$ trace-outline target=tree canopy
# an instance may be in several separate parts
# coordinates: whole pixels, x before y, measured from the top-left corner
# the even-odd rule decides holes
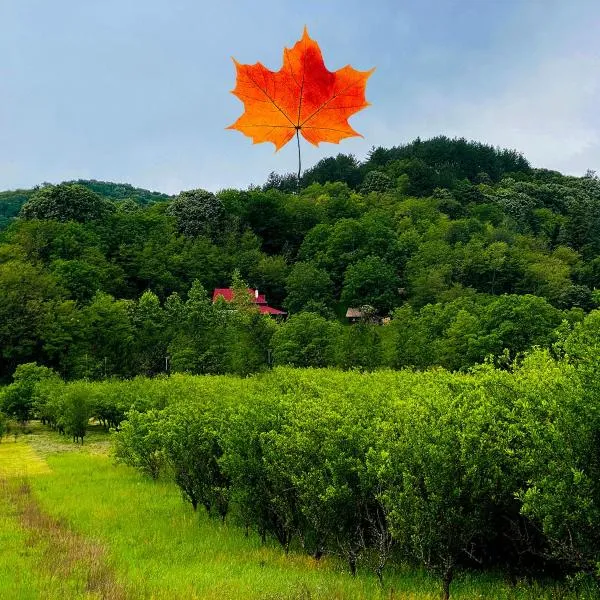
[[[320,161],[290,188],[287,175],[272,174],[264,186],[213,193],[199,188],[172,197],[122,184],[83,180],[0,194],[4,228],[0,233],[0,316],[1,378],[6,382],[20,363],[37,361],[69,378],[156,374],[167,369],[195,372],[250,372],[267,368],[281,351],[283,324],[245,312],[235,316],[210,301],[213,288],[231,286],[235,270],[250,288],[259,290],[271,306],[285,309],[291,317],[309,312],[306,323],[319,347],[322,328],[314,327],[316,314],[327,320],[337,352],[324,352],[329,365],[366,368],[409,365],[421,368],[436,365],[463,370],[490,357],[515,356],[534,345],[552,347],[564,327],[572,327],[598,305],[600,280],[600,227],[595,226],[600,198],[600,183],[593,173],[575,177],[532,167],[520,153],[444,136],[387,149],[375,147],[364,162],[343,153]],[[366,305],[374,307],[376,318],[350,334],[345,310]],[[375,332],[368,329],[383,318],[391,322]],[[294,354],[290,362],[311,362]]]

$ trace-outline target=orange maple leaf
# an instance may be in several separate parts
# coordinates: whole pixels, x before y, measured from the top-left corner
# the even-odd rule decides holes
[[[337,143],[347,137],[362,136],[349,125],[347,118],[369,105],[365,98],[365,88],[367,80],[374,70],[358,71],[348,65],[334,72],[329,71],[325,66],[319,45],[309,37],[306,26],[302,38],[292,49],[284,48],[282,69],[274,73],[260,63],[252,65],[239,64],[234,58],[237,72],[236,88],[231,92],[244,103],[245,112],[227,129],[235,129],[252,138],[253,143],[272,142],[278,150],[299,133],[309,142],[316,146],[323,141]]]

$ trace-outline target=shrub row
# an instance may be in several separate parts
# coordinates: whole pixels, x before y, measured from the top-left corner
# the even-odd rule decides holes
[[[391,562],[419,562],[440,575],[446,598],[457,567],[501,568],[511,575],[542,570],[553,575],[580,573],[596,577],[600,556],[600,394],[596,393],[593,360],[583,366],[552,358],[547,352],[535,351],[509,372],[484,365],[467,374],[452,374],[440,369],[428,372],[384,371],[366,374],[325,370],[279,368],[254,378],[173,376],[170,380],[104,384],[106,394],[125,394],[136,388],[152,409],[130,409],[115,438],[116,457],[155,478],[162,471],[172,477],[194,509],[200,506],[216,517],[240,519],[247,528],[256,530],[262,538],[274,537],[287,551],[293,544],[318,558],[327,553],[344,556],[352,574],[360,564],[371,566],[381,579],[386,565]]]

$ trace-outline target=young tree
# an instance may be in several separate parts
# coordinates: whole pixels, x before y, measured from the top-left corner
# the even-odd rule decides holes
[[[2,412],[0,412],[0,441],[1,443],[3,437],[8,433],[8,419],[6,415]]]
[[[513,501],[518,488],[513,475],[514,461],[506,452],[506,448],[517,448],[521,434],[517,427],[506,427],[509,410],[501,394],[494,397],[489,390],[506,388],[507,373],[487,389],[474,385],[467,379],[437,371],[420,377],[405,397],[400,397],[392,418],[388,420],[378,437],[387,441],[378,456],[378,473],[381,489],[379,497],[385,509],[392,535],[407,558],[417,558],[424,566],[440,575],[444,600],[450,597],[450,587],[457,566],[466,559],[482,561],[481,549],[496,535],[495,520],[507,504]]]
[[[229,500],[229,479],[220,466],[220,460],[223,453],[221,437],[226,415],[225,405],[221,398],[212,397],[212,403],[206,402],[196,406],[181,404],[168,408],[157,425],[165,458],[173,472],[175,481],[179,487],[184,498],[192,504],[193,510],[197,510],[198,505],[204,506],[208,513],[214,511],[224,520],[228,510]]]
[[[64,428],[65,433],[72,436],[74,443],[79,441],[83,444],[90,418],[92,415],[92,405],[88,390],[79,383],[72,383],[66,387],[63,393],[63,413],[61,416],[61,423]]]
[[[35,363],[25,363],[18,366],[13,375],[13,383],[6,387],[1,393],[0,398],[3,402],[1,407],[6,414],[13,417],[22,423],[26,423],[33,418],[39,393],[39,384],[45,380],[58,379],[57,374],[51,369],[44,366],[40,366]]]
[[[116,460],[136,468],[153,479],[158,479],[164,460],[162,448],[162,443],[160,423],[161,413],[155,410],[150,410],[144,413],[132,410],[125,414],[126,419],[114,437],[114,453]]]

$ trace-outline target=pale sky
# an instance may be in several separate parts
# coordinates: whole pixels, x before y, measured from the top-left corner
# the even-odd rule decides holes
[[[121,182],[169,193],[200,187],[213,190],[264,183],[270,171],[293,172],[298,168],[294,142],[275,153],[272,144],[254,145],[241,133],[224,129],[242,113],[242,103],[229,93],[236,83],[232,56],[242,63],[260,62],[274,71],[281,67],[283,47],[291,47],[301,36],[304,25],[321,46],[327,68],[334,71],[349,63],[359,71],[377,67],[367,86],[367,98],[373,105],[349,119],[353,127],[365,137],[314,147],[303,141],[303,166],[309,167],[324,157],[350,152],[362,161],[372,146],[388,147],[441,134],[459,136],[521,151],[534,165],[579,175],[592,168],[600,172],[600,13],[596,0],[372,0],[234,1],[168,0],[0,0],[0,190],[81,178]]]

